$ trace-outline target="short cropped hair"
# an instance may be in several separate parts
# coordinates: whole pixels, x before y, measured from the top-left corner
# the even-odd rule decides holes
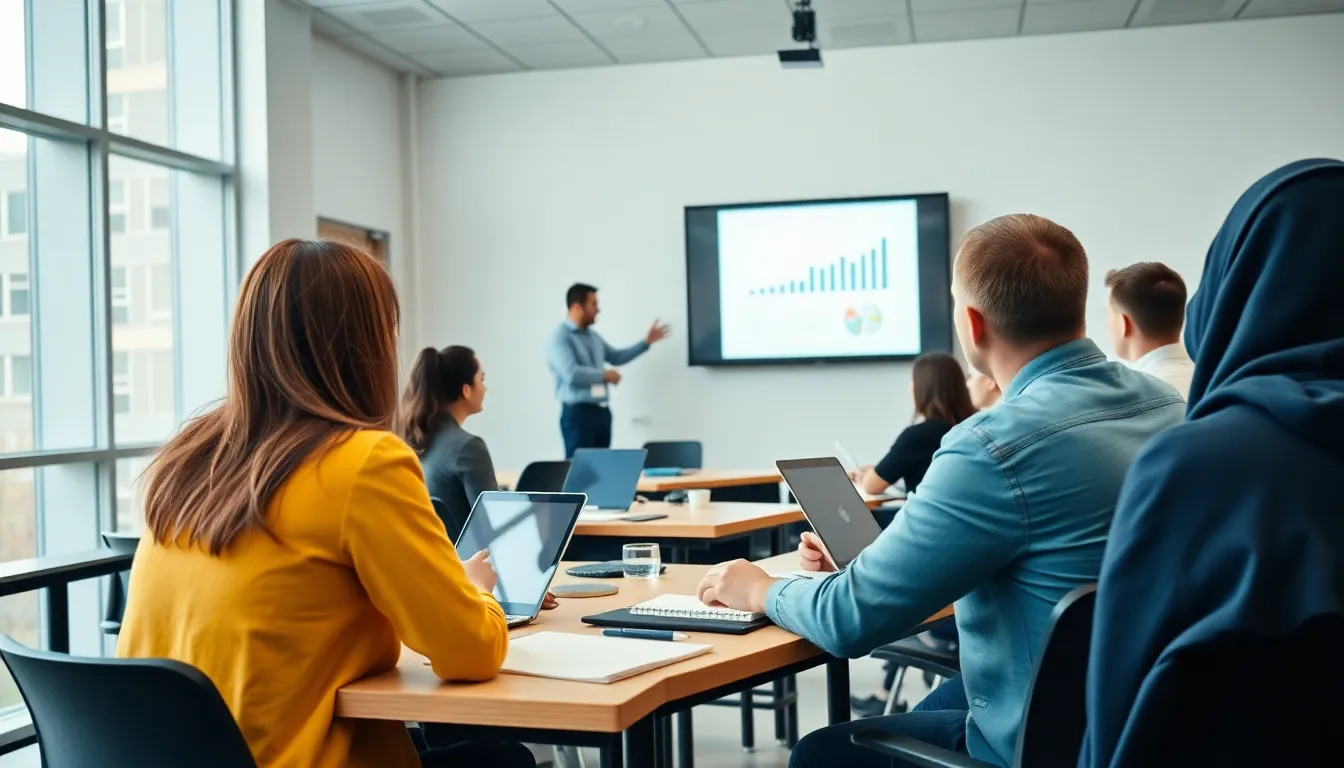
[[[1183,280],[1175,270],[1159,262],[1140,262],[1121,269],[1108,271],[1104,284],[1111,289],[1111,300],[1132,319],[1144,335],[1157,338],[1178,337],[1184,324],[1187,289]]]
[[[988,323],[1005,339],[1014,343],[1046,341],[1077,333],[1085,328],[1086,299],[1088,283],[1088,262],[1083,246],[1070,230],[1046,218],[1029,214],[1014,214],[995,218],[969,231],[961,241],[956,268],[965,300],[983,313]]]
[[[566,294],[566,308],[586,304],[589,295],[596,293],[598,289],[594,286],[582,283],[576,283],[569,287]]]

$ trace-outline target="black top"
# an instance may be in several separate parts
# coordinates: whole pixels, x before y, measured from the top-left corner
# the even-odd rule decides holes
[[[915,491],[930,466],[933,455],[939,448],[943,438],[953,426],[943,421],[927,420],[911,426],[902,431],[888,452],[874,468],[876,475],[890,485],[904,479],[907,493]]]
[[[456,542],[477,497],[481,492],[499,490],[495,472],[488,449],[482,439],[467,432],[450,416],[445,416],[429,447],[420,458],[430,496],[436,500],[435,509],[443,521],[450,539]]]

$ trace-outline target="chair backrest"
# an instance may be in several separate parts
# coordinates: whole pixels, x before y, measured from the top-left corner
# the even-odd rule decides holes
[[[0,635],[0,653],[28,707],[46,768],[138,768],[142,766],[190,765],[196,768],[255,768],[255,762],[230,711],[211,681],[197,669],[179,662],[159,659],[134,660],[81,658],[30,649]]]
[[[1052,612],[1051,625],[1046,634],[1029,689],[1017,741],[1015,765],[1035,768],[1076,767],[1086,728],[1085,694],[1093,615],[1096,598],[1096,584],[1077,587],[1063,597]]]
[[[670,468],[699,469],[703,467],[703,444],[699,441],[652,441],[644,445],[647,454],[644,466],[648,468]]]
[[[124,613],[129,585],[129,570],[118,572],[110,577],[105,605],[105,614],[99,628],[106,634],[115,635],[119,633]],[[105,531],[101,535],[106,547],[119,554],[134,554],[141,538],[140,534]]]
[[[546,492],[557,493],[562,492],[570,467],[570,462],[565,460],[559,461],[543,461],[533,462],[527,465],[520,474],[513,490],[519,492]]]

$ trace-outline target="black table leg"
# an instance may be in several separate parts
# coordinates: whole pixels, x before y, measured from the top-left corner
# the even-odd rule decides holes
[[[656,732],[655,715],[650,715],[633,724],[625,733],[625,761],[632,768],[646,768],[657,764]]]
[[[47,641],[49,650],[60,653],[69,653],[70,645],[69,620],[68,587],[67,583],[49,585],[46,590],[46,617]]]
[[[693,724],[692,709],[688,708],[677,713],[677,734],[678,768],[694,768]]]
[[[827,663],[827,690],[828,722],[832,725],[849,722],[851,718],[850,697],[850,672],[848,659],[833,659]]]
[[[787,746],[791,749],[796,745],[799,739],[799,720],[796,676],[791,675],[785,678],[787,691],[792,695],[793,701],[789,704],[787,712],[785,737]]]
[[[612,734],[612,738],[599,748],[599,758],[600,768],[623,768],[623,750],[624,742],[622,733]]]
[[[754,748],[754,705],[752,689],[748,688],[740,693],[741,733],[742,747],[744,752],[751,752]]]
[[[657,717],[658,763],[659,768],[673,768],[673,748],[672,715]]]
[[[781,678],[772,681],[772,692],[774,703],[773,713],[775,738],[778,743],[783,744],[786,740],[786,715],[785,708],[782,704],[786,693],[785,680]]]

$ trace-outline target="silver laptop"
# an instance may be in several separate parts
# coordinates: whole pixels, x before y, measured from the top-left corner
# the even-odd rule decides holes
[[[540,493],[483,492],[477,498],[456,544],[460,557],[467,558],[482,550],[489,550],[491,563],[499,577],[493,594],[503,608],[510,628],[532,622],[537,616],[586,501],[586,495],[579,493]]]
[[[777,461],[777,466],[811,526],[824,545],[827,554],[838,569],[846,568],[863,549],[873,543],[881,532],[881,528],[837,458],[821,458]]]

